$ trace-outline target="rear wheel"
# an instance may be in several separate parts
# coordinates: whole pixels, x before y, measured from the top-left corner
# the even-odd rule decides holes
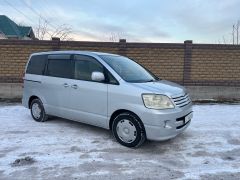
[[[32,117],[35,121],[39,122],[43,122],[47,120],[48,118],[48,116],[45,112],[45,110],[42,103],[40,99],[36,99],[32,100],[30,107]]]
[[[137,147],[141,145],[145,141],[146,137],[145,133],[144,128],[139,118],[134,114],[126,112],[127,113],[122,113],[120,114],[114,119],[112,127],[112,131],[114,136],[119,143],[125,146],[130,147]]]

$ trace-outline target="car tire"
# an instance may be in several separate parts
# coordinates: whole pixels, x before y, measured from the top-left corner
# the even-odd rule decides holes
[[[144,127],[140,119],[134,114],[132,113],[126,112],[118,115],[114,120],[112,126],[112,132],[116,140],[121,144],[127,147],[137,147],[144,143],[146,139],[146,136]]]
[[[40,99],[36,99],[32,100],[30,107],[32,117],[35,121],[39,122],[43,122],[47,120],[48,119],[48,115],[45,112],[44,106],[43,105]]]

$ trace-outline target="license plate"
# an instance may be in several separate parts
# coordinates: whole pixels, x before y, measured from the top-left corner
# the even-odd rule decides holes
[[[192,118],[193,117],[193,113],[192,112],[186,116],[185,117],[185,123],[189,122]]]

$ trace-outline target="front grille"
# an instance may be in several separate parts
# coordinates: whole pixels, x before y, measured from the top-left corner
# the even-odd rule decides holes
[[[172,97],[173,100],[176,106],[181,107],[179,108],[186,106],[191,103],[191,100],[188,94],[187,93],[185,94],[180,96]]]

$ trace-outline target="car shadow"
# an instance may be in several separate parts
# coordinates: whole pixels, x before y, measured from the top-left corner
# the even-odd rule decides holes
[[[62,126],[76,129],[80,129],[84,131],[84,132],[87,131],[88,133],[97,134],[99,138],[100,134],[101,135],[105,136],[110,134],[110,131],[106,129],[99,127],[95,126],[80,122],[68,119],[57,117],[50,117],[46,122],[46,123],[57,124],[58,124]]]
[[[87,132],[88,135],[91,134],[93,138],[93,142],[97,137],[100,140],[99,143],[104,143],[105,140],[106,143],[112,143],[113,147],[110,147],[110,149],[115,149],[116,151],[123,152],[131,152],[129,151],[136,152],[146,154],[146,153],[153,154],[162,154],[167,152],[170,150],[176,151],[181,151],[182,149],[183,144],[186,144],[187,138],[189,137],[189,133],[185,133],[181,134],[174,138],[168,140],[160,141],[152,141],[146,140],[146,142],[139,147],[135,148],[129,148],[122,146],[116,141],[111,132],[111,131],[106,129],[87,124],[84,123],[71,120],[57,117],[50,117],[47,123],[59,124],[59,125],[67,128],[71,128],[78,129],[82,132]],[[114,146],[115,142],[116,143],[116,147],[114,147]],[[108,150],[105,149],[107,153]],[[98,151],[100,150],[95,150]]]

